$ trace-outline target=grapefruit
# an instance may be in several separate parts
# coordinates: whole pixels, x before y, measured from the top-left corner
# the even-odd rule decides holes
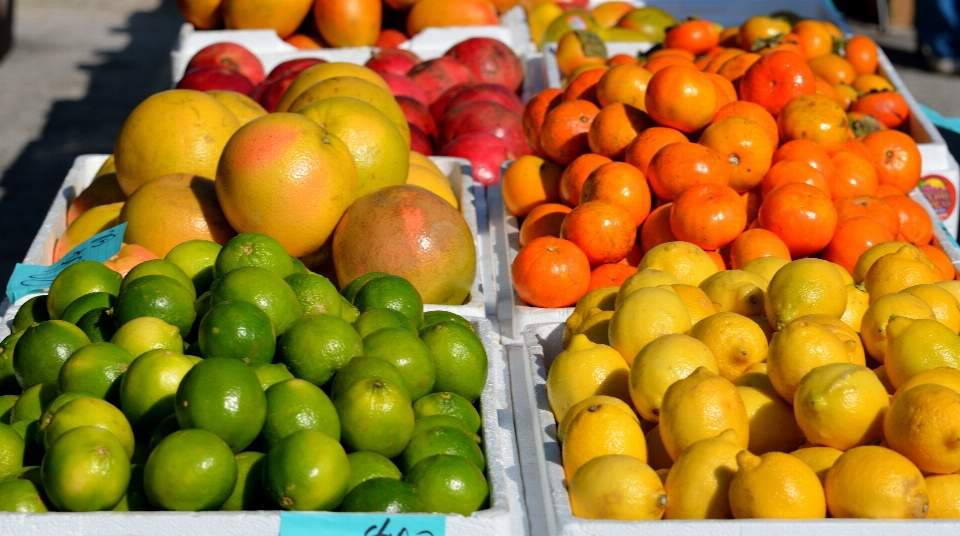
[[[122,201],[105,205],[96,206],[84,212],[72,223],[68,226],[64,233],[55,243],[53,259],[55,263],[75,247],[91,237],[116,225],[118,216],[124,203]]]
[[[339,62],[331,62],[312,66],[301,72],[287,89],[277,105],[276,112],[288,112],[290,106],[305,90],[322,81],[335,77],[348,76],[360,78],[375,84],[384,90],[389,91],[389,87],[382,77],[372,70],[366,67],[349,63]]]
[[[329,239],[340,218],[357,196],[357,170],[352,155],[344,143],[312,120],[298,114],[274,113],[243,126],[226,146],[215,181],[217,196],[228,222],[240,232],[254,232],[268,235],[279,241],[292,256],[302,257],[321,249]]]
[[[460,213],[442,198],[420,187],[404,185],[384,188],[358,199],[344,214],[333,235],[333,259],[338,279],[343,285],[368,272],[380,271],[402,277],[411,282],[423,298],[424,303],[461,305],[468,298],[476,268],[476,255],[471,231]]]
[[[228,108],[234,115],[241,126],[252,120],[267,114],[267,111],[258,103],[247,95],[235,91],[223,90],[211,90],[206,93]]]

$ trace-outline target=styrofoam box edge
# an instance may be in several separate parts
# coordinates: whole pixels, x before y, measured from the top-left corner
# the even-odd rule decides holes
[[[177,46],[171,52],[171,75],[174,84],[182,78],[187,64],[196,52],[209,45],[220,42],[231,42],[243,45],[259,58],[266,72],[285,61],[300,58],[318,58],[330,61],[364,64],[376,49],[372,47],[352,47],[300,50],[285,42],[272,30],[220,30],[198,31],[188,22],[181,26]],[[531,41],[525,13],[521,6],[516,6],[502,15],[500,25],[492,26],[462,26],[439,28],[428,28],[398,47],[414,52],[423,60],[437,58],[454,45],[469,38],[478,37],[488,37],[500,40],[509,46],[521,57],[528,52]]]
[[[525,534],[527,524],[523,498],[523,488],[516,445],[512,403],[508,388],[508,376],[504,349],[499,342],[499,336],[486,318],[469,317],[470,321],[481,340],[488,355],[488,370],[487,381],[480,401],[488,479],[491,490],[491,507],[466,517],[459,515],[446,515],[446,533],[469,536],[487,536],[491,534]],[[228,513],[220,512],[198,513],[165,512],[0,514],[0,523],[4,528],[3,534],[12,536],[81,535],[107,536],[132,534],[166,536],[172,534],[194,534],[234,536],[276,534],[280,533],[280,511],[275,511]]]
[[[523,333],[523,346],[511,345],[508,349],[513,385],[522,384],[527,390],[526,397],[519,396],[515,387],[513,399],[517,415],[530,412],[529,418],[516,418],[518,445],[521,456],[521,469],[525,476],[538,470],[541,478],[539,489],[549,526],[560,536],[583,536],[601,534],[608,536],[655,534],[663,536],[683,536],[708,533],[721,536],[767,536],[774,534],[785,536],[801,536],[839,534],[866,534],[888,536],[914,536],[957,533],[960,528],[959,521],[846,520],[834,519],[792,521],[788,520],[624,521],[590,520],[574,517],[571,511],[556,433],[557,423],[550,409],[546,391],[546,373],[549,365],[562,349],[563,324],[550,323],[528,326]],[[525,482],[528,498],[536,485],[528,478]],[[528,503],[529,509],[538,508],[539,504]],[[521,377],[519,361],[525,366]],[[534,460],[527,458],[531,453],[538,457]],[[527,427],[532,422],[534,429]]]
[[[486,239],[489,227],[487,219],[486,197],[483,185],[472,179],[469,161],[460,158],[444,157],[429,157],[448,178],[460,202],[462,213],[473,235],[477,265],[469,302],[462,305],[424,304],[425,311],[442,310],[453,312],[462,316],[485,317],[488,309],[493,310],[495,301],[491,262],[492,252]],[[24,264],[48,265],[52,263],[52,255],[56,241],[66,228],[66,213],[69,203],[90,184],[108,155],[81,155],[76,158],[66,177],[24,259]],[[0,325],[0,338],[9,334],[9,327],[20,305],[32,296],[27,296],[12,305],[5,297],[0,307],[3,312],[3,321]]]

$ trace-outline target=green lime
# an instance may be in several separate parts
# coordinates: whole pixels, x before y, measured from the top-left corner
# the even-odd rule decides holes
[[[36,440],[39,421],[35,420],[33,421],[21,421],[9,425],[24,441],[25,445],[24,460],[24,464],[40,463],[44,454],[42,444],[38,444]]]
[[[70,304],[64,311],[60,319],[75,325],[76,325],[85,314],[96,309],[104,309],[113,307],[116,300],[115,296],[105,292],[95,292],[80,297]]]
[[[394,514],[403,513],[419,513],[426,512],[425,507],[414,491],[413,487],[409,484],[400,480],[389,478],[373,478],[358,485],[349,492],[341,504],[340,511],[345,512],[382,512]]]
[[[23,391],[11,410],[10,415],[10,423],[13,424],[20,422],[29,422],[39,420],[48,406],[58,397],[58,388],[56,382],[47,382],[32,387]]]
[[[399,328],[384,328],[369,335],[363,339],[363,355],[368,356],[379,357],[389,361],[399,369],[404,378],[406,387],[410,390],[410,399],[415,400],[433,391],[436,378],[436,371],[433,357],[428,347],[420,339],[415,332]]]
[[[331,399],[336,399],[348,388],[358,380],[368,378],[381,378],[391,381],[401,389],[409,399],[409,391],[406,385],[406,381],[398,368],[388,360],[377,357],[367,356],[358,356],[349,361],[334,377],[330,388]]]
[[[206,291],[198,297],[194,304],[194,308],[197,316],[196,317],[200,319],[204,318],[211,308],[212,306],[212,294],[210,291]]]
[[[119,502],[127,490],[131,473],[129,459],[119,439],[107,430],[93,426],[81,426],[65,433],[54,442],[44,456],[41,468],[44,492],[57,509],[76,512],[109,510]]]
[[[368,272],[358,277],[342,288],[340,293],[349,303],[353,303],[356,295],[360,288],[368,282],[378,278],[388,276],[389,274],[382,272]]]
[[[359,310],[351,303],[341,296],[341,304],[340,317],[352,325],[359,317]]]
[[[48,427],[52,420],[55,413],[62,407],[68,403],[79,398],[90,397],[85,393],[76,391],[63,393],[58,396],[46,406],[43,413],[38,422],[37,431],[35,438],[37,445],[44,445],[44,438]]]
[[[411,484],[428,511],[444,514],[456,513],[467,516],[481,508],[488,498],[489,488],[483,473],[471,462],[463,457],[447,454],[438,454],[424,459],[417,463],[406,476],[405,481]]]
[[[254,441],[263,427],[267,409],[267,398],[256,375],[239,360],[227,358],[207,358],[194,366],[183,378],[176,392],[176,416],[181,429],[199,428],[215,433],[228,444],[234,453],[241,452]]]
[[[269,317],[258,306],[242,301],[224,301],[209,310],[199,323],[198,340],[202,355],[209,357],[221,357],[239,359],[247,365],[257,363],[268,364],[272,362],[276,347],[276,336]]]
[[[140,317],[127,322],[117,330],[110,339],[111,342],[125,348],[131,355],[138,356],[152,350],[169,350],[180,354],[184,349],[182,337],[178,328],[169,324],[158,318],[152,317]]]
[[[73,429],[84,426],[95,426],[110,432],[118,438],[125,449],[128,459],[133,456],[135,441],[132,428],[123,413],[117,408],[108,402],[97,398],[87,397],[82,397],[66,403],[55,412],[44,434],[44,444],[48,451],[59,437]]]
[[[202,350],[200,346],[199,341],[192,341],[194,342],[187,343],[183,353],[186,355],[200,358],[204,357]]]
[[[413,436],[401,456],[401,463],[405,472],[409,473],[418,462],[424,459],[437,454],[448,454],[460,456],[470,461],[482,472],[485,468],[485,461],[483,453],[478,444],[472,439],[472,435],[451,427],[438,426],[427,430]]]
[[[269,509],[269,503],[263,490],[262,478],[266,455],[259,452],[242,452],[235,456],[238,469],[238,476],[236,484],[231,494],[219,509],[223,511],[263,510]]]
[[[112,510],[117,512],[138,511],[145,511],[153,509],[149,502],[144,489],[144,465],[140,463],[131,463],[130,479],[125,493],[119,502]]]
[[[339,506],[347,492],[347,488],[350,478],[350,465],[344,449],[339,442],[324,433],[314,430],[300,430],[286,437],[270,449],[267,454],[263,472],[264,488],[268,496],[283,509],[303,511],[331,511]]]
[[[377,309],[369,309],[359,316],[357,320],[354,324],[354,327],[363,338],[376,331],[386,328],[397,328],[407,330],[415,334],[418,332],[413,324],[408,318],[398,311],[391,309],[379,308]]]
[[[256,374],[264,391],[265,391],[272,385],[295,378],[289,371],[286,365],[279,363],[274,364],[254,364],[250,365],[251,370]]]
[[[420,398],[412,405],[417,419],[433,415],[445,415],[457,418],[464,422],[474,433],[479,433],[482,423],[480,416],[470,401],[455,393],[447,392],[436,392]]]
[[[71,354],[81,347],[90,343],[89,339],[77,326],[60,320],[50,320],[33,325],[25,330],[17,343],[13,358],[13,366],[18,383],[25,389],[46,382],[56,380],[62,365]]]
[[[305,274],[310,272],[301,260],[295,257],[291,256],[291,261],[293,264],[294,269],[294,273],[300,273]]]
[[[12,409],[19,397],[16,395],[0,395],[0,423],[6,424],[10,424],[10,416]]]
[[[146,461],[152,449],[150,449],[148,441],[138,439],[134,448],[134,454],[130,457],[131,464],[144,464]]]
[[[122,276],[99,262],[93,261],[80,261],[65,268],[54,280],[51,285],[47,301],[48,314],[51,319],[59,319],[64,310],[75,300],[87,294],[95,292],[106,292],[113,295],[118,295]]]
[[[347,454],[350,465],[350,471],[351,477],[347,490],[351,490],[363,482],[377,478],[389,478],[398,480],[402,478],[402,473],[393,462],[381,455],[373,452],[358,451]]]
[[[448,321],[457,323],[474,331],[472,324],[462,316],[448,311],[430,311],[424,313],[424,320],[421,326],[421,331],[435,324]]]
[[[419,330],[423,320],[423,302],[419,293],[413,285],[405,279],[397,276],[388,275],[372,279],[360,287],[353,300],[354,305],[358,308],[361,314],[369,309],[378,308],[387,308],[396,310],[408,317]]]
[[[469,436],[477,444],[481,443],[481,438],[462,419],[447,415],[428,415],[430,416],[418,417],[415,424],[414,432],[414,436],[422,432],[438,426],[454,428],[463,432]]]
[[[175,397],[182,378],[194,367],[194,361],[187,356],[171,350],[158,349],[147,352],[135,359],[121,379],[120,390],[120,406],[133,428],[139,433],[146,433],[153,429],[164,417],[174,413]]]
[[[13,474],[8,477],[7,480],[27,480],[34,483],[39,489],[42,489],[42,480],[40,468],[39,466],[24,466]]]
[[[325,277],[321,275],[308,273],[293,273],[283,279],[288,283],[295,293],[303,311],[304,315],[327,314],[337,316],[341,315],[341,297],[333,284]]]
[[[119,328],[133,319],[143,317],[153,317],[158,318],[178,328],[181,335],[189,334],[197,315],[194,306],[194,297],[179,283],[174,279],[163,275],[146,275],[133,280],[117,298],[113,316],[115,325]]]
[[[176,511],[195,511],[212,510],[220,507],[232,493],[238,477],[238,468],[234,454],[223,440],[215,434],[202,429],[190,429],[175,432],[163,439],[149,456],[144,473],[144,488],[151,504],[159,508]]]
[[[352,451],[365,451],[378,453],[388,458],[394,458],[403,451],[411,437],[415,419],[410,400],[397,384],[381,378],[364,378],[355,382],[333,401],[341,421],[341,439],[345,447]]]
[[[13,358],[16,345],[23,333],[22,331],[10,334],[0,342],[0,394],[10,394],[19,393],[22,389],[17,381],[13,364]]]
[[[112,317],[112,308],[99,308],[87,312],[78,320],[76,324],[88,337],[93,343],[109,341],[115,335],[116,329]]]
[[[256,267],[270,270],[282,278],[294,273],[294,265],[284,246],[268,235],[257,233],[241,233],[230,239],[223,247],[216,259],[214,267],[214,277],[219,278],[238,268],[245,267]]]
[[[421,331],[420,336],[433,355],[436,366],[436,383],[433,390],[457,393],[472,402],[478,400],[486,384],[488,365],[486,351],[477,335],[470,329],[456,322],[441,322]]]
[[[152,452],[158,443],[169,435],[181,429],[180,428],[175,412],[163,418],[156,426],[151,433],[148,444],[148,451]]]
[[[197,293],[201,294],[207,291],[213,279],[214,264],[222,248],[219,244],[211,241],[196,239],[184,242],[176,246],[167,253],[165,260],[169,261],[178,266],[191,280]]]
[[[138,264],[128,272],[121,282],[120,293],[122,294],[131,283],[142,277],[150,275],[160,275],[169,277],[177,282],[191,294],[191,301],[196,299],[197,293],[192,280],[188,274],[176,264],[170,261],[162,259],[152,259]]]
[[[4,480],[18,471],[24,466],[25,440],[9,425],[0,423],[0,480]]]
[[[70,356],[61,368],[58,378],[59,390],[64,393],[78,391],[100,398],[112,401],[119,401],[119,392],[120,378],[134,360],[134,356],[124,348],[116,344],[105,342],[100,342],[81,347]]]
[[[325,393],[318,387],[307,381],[299,379],[292,379],[274,385],[266,390],[267,406],[267,413],[262,433],[268,447],[272,447],[285,437],[301,429],[310,429],[320,431],[339,441],[340,437],[340,422],[333,404]]]
[[[279,339],[277,355],[279,361],[286,364],[294,376],[308,381],[318,386],[324,385],[345,365],[353,358],[362,354],[362,340],[351,325],[339,317],[323,314],[300,318]]]
[[[302,316],[302,310],[295,294],[288,284],[277,274],[265,268],[247,266],[232,270],[212,285],[211,306],[230,300],[247,302],[259,307],[269,316],[277,335],[281,335],[298,319]]]
[[[14,479],[12,480],[0,481],[0,512],[25,513],[46,513],[48,509],[42,498],[40,490],[36,484],[29,480],[21,479]]]
[[[34,323],[50,320],[49,312],[47,309],[47,294],[34,296],[21,305],[12,322],[11,331],[13,333],[21,332]]]

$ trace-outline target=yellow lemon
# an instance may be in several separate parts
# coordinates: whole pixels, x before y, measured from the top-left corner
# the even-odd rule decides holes
[[[911,246],[908,242],[897,241],[895,242],[883,242],[870,247],[859,257],[856,264],[852,275],[855,284],[859,284],[863,282],[867,272],[874,262],[882,256],[895,252],[905,246]]]
[[[638,520],[657,520],[662,517],[668,500],[659,476],[649,465],[631,456],[614,454],[596,457],[580,467],[569,483],[570,505],[574,516],[590,519]]]
[[[613,311],[615,306],[618,291],[618,287],[611,286],[598,288],[588,292],[577,301],[574,310],[565,322],[563,345],[565,347],[569,344],[569,340],[576,331],[580,324],[586,317],[591,309],[596,308],[605,311]]]
[[[730,483],[737,471],[736,455],[744,449],[739,441],[737,433],[732,430],[726,430],[718,435],[695,442],[683,450],[671,468],[664,486],[669,498],[664,518],[669,519],[726,519],[732,517],[728,495]]]
[[[742,376],[749,367],[766,359],[768,344],[765,333],[755,322],[744,316],[731,312],[719,312],[696,323],[690,331],[690,336],[702,342],[715,356],[720,375],[732,381]]]
[[[672,288],[680,298],[686,307],[691,318],[691,322],[695,324],[704,318],[717,312],[713,304],[707,295],[699,288],[694,286],[681,284],[673,284]]]
[[[920,250],[914,246],[904,246],[896,251],[880,257],[871,265],[866,274],[863,281],[865,290],[869,294],[871,303],[885,295],[899,292],[912,286],[924,284],[933,284],[937,282],[935,271],[930,262]]]
[[[662,440],[668,453],[675,460],[685,448],[697,441],[715,436],[726,429],[733,429],[741,446],[746,448],[749,443],[749,421],[744,404],[735,386],[728,380],[712,372],[704,367],[700,367],[689,376],[672,384],[667,390],[663,398],[659,423]]]
[[[762,518],[775,519],[813,519],[826,517],[826,503],[823,488],[815,472],[801,460],[788,454],[780,452],[771,452],[758,456],[744,450],[737,455],[738,471],[731,481],[729,492],[732,515],[738,519]]]
[[[629,403],[630,399],[628,386],[629,368],[617,352],[608,346],[598,345],[588,340],[586,336],[576,334],[567,349],[560,353],[549,367],[546,385],[547,393],[551,408],[558,422],[562,420],[567,411],[575,404],[591,396],[604,395],[613,396]]]
[[[876,361],[883,363],[888,342],[887,327],[892,317],[903,317],[917,319],[934,319],[932,309],[918,297],[902,293],[898,293],[882,297],[871,304],[863,316],[860,334],[865,351]]]
[[[929,498],[929,509],[927,513],[927,519],[960,519],[960,474],[951,474],[949,475],[929,475],[924,478]]]
[[[750,260],[742,266],[742,270],[748,272],[756,274],[769,282],[779,269],[791,262],[790,260],[772,256],[767,256]]]
[[[752,316],[748,318],[755,323],[763,332],[767,340],[768,344],[772,338],[774,333],[776,332],[769,322],[766,316]]]
[[[833,466],[836,461],[843,453],[843,451],[830,447],[817,446],[802,448],[789,453],[793,456],[801,460],[811,468],[820,480],[822,485],[825,480],[827,471]]]
[[[848,325],[839,319],[825,315],[811,314],[799,318],[803,320],[819,324],[827,328],[841,339],[847,348],[849,360],[852,363],[860,365],[866,365],[865,353],[860,336]]]
[[[743,400],[748,416],[750,429],[748,450],[756,454],[763,454],[768,452],[777,451],[781,452],[795,449],[804,442],[804,434],[797,424],[793,414],[793,410],[779,395],[772,387],[768,390],[742,385],[737,385],[737,390]]]
[[[956,333],[960,330],[960,303],[950,291],[937,284],[924,284],[906,288],[901,292],[916,296],[922,300],[931,307],[935,319],[939,321]]]
[[[609,324],[614,312],[612,311],[603,311],[597,308],[592,308],[588,317],[580,324],[575,333],[587,336],[589,340],[597,344],[609,345]]]
[[[647,344],[658,337],[674,333],[686,333],[692,326],[688,311],[676,293],[657,287],[639,289],[626,298],[618,307],[610,321],[609,335],[610,345],[617,350],[627,363],[631,365],[638,353]]]
[[[872,371],[864,366],[847,363],[833,363],[814,368],[803,377],[795,393],[793,408],[796,420],[809,442],[816,445],[832,447],[841,450],[874,443],[883,437],[883,419],[889,405],[889,397],[883,385]]]
[[[880,366],[872,370],[883,385],[889,395],[890,393],[891,397],[897,390],[891,383],[887,374],[885,365],[880,365]],[[892,405],[892,398],[890,402]]]
[[[941,281],[936,284],[950,292],[960,303],[960,280],[950,280],[948,281]]]
[[[794,394],[802,378],[811,370],[819,366],[834,363],[849,363],[847,348],[842,340],[827,328],[819,324],[796,319],[774,335],[768,350],[768,372],[771,382],[776,390],[785,401],[792,404],[794,400]]]
[[[903,392],[890,407],[883,424],[884,436],[890,448],[905,456],[924,472],[942,474],[954,473],[960,470],[960,393],[950,388],[935,384],[922,384]]]
[[[628,277],[622,284],[616,297],[615,306],[618,307],[622,303],[624,299],[637,290],[642,288],[657,287],[664,285],[672,285],[680,283],[676,277],[667,272],[661,270],[648,268],[639,270],[634,274]]]
[[[847,297],[846,284],[831,263],[819,259],[807,258],[790,262],[778,271],[772,279],[765,295],[765,311],[771,325],[777,329],[781,329],[793,320],[807,314],[822,314],[840,318],[846,309]]]
[[[575,416],[582,410],[592,405],[602,403],[612,405],[622,410],[628,414],[633,415],[635,421],[639,426],[640,420],[632,407],[620,399],[604,395],[600,395],[590,397],[579,402],[570,408],[559,423],[557,430],[557,439],[562,443],[570,424]]]
[[[653,468],[657,470],[665,469],[669,470],[674,463],[667,452],[660,436],[659,425],[655,425],[645,436],[648,455],[648,464]]]
[[[700,367],[704,367],[714,373],[718,372],[717,361],[708,347],[693,337],[681,334],[670,334],[658,338],[646,345],[637,355],[630,368],[629,389],[634,406],[643,418],[649,421],[658,422],[664,394],[672,384],[687,377]]]
[[[848,285],[855,284],[851,275],[847,270],[838,264],[830,262],[830,264],[835,268],[843,279],[845,284]]]
[[[442,170],[432,161],[427,156],[415,151],[410,151],[409,159],[412,164],[415,164],[428,169],[442,176],[445,176]]]
[[[891,518],[914,519],[925,517],[928,509],[928,497],[925,483],[919,469],[905,457],[887,448],[870,445],[852,448],[842,454],[828,471],[824,485],[829,514],[835,518],[870,518],[874,519]]]
[[[889,338],[884,365],[893,386],[897,388],[913,376],[923,371],[943,367],[960,368],[960,337],[938,321],[928,319],[916,320],[900,317],[891,320],[887,329]]]
[[[634,457],[645,463],[647,459],[646,443],[643,432],[632,416],[615,406],[601,403],[589,406],[578,413],[569,426],[562,447],[562,460],[566,477],[568,482],[582,465],[599,456],[610,454],[622,454]]]
[[[916,386],[926,384],[935,384],[944,386],[954,390],[960,393],[960,370],[949,367],[940,367],[922,371],[902,383],[893,395],[890,401],[891,406],[896,401],[900,394]]]
[[[860,286],[847,284],[847,306],[841,318],[843,322],[852,328],[855,332],[859,333],[861,329],[862,320],[865,313],[869,306],[869,295]]]
[[[655,268],[672,274],[680,283],[699,286],[702,281],[711,275],[718,272],[717,266],[709,255],[705,251],[693,244],[687,242],[678,241],[664,243],[650,249],[643,257],[637,269],[642,270],[646,268]]]
[[[755,274],[741,270],[726,270],[715,274],[707,278],[700,284],[700,288],[705,292],[718,312],[731,312],[746,316],[756,316],[764,314],[764,294],[770,282]]]

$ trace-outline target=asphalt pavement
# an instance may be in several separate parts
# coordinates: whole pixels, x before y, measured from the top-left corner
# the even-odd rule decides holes
[[[112,152],[113,140],[127,114],[147,96],[170,87],[170,51],[174,47],[182,21],[172,0],[14,0],[14,47],[0,62],[0,248],[0,282],[6,282],[15,263],[22,260],[75,157],[84,154]],[[900,29],[880,35],[875,25],[850,23],[855,32],[866,33],[880,42],[913,94],[922,103],[948,117],[960,116],[960,77],[935,74],[927,71],[915,50],[913,31]]]

